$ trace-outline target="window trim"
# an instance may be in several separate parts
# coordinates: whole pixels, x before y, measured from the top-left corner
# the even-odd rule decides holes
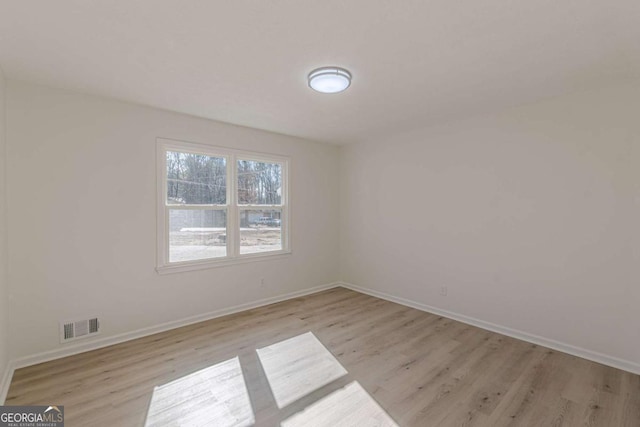
[[[252,262],[272,260],[288,257],[292,252],[291,247],[290,185],[289,178],[290,157],[242,150],[165,138],[156,138],[156,160],[157,174],[156,178],[157,194],[156,206],[157,218],[156,244],[157,250],[156,271],[161,274],[205,269]],[[167,205],[166,200],[167,188],[166,151],[174,151],[226,158],[227,186],[226,205]],[[179,262],[169,262],[169,224],[167,212],[171,207],[180,209],[215,210],[225,210],[227,214],[227,248],[227,256],[223,257]],[[237,160],[249,160],[282,164],[282,205],[261,205],[237,204]],[[258,253],[240,254],[240,232],[239,223],[241,210],[247,209],[268,210],[271,209],[281,210],[281,236],[282,250]]]

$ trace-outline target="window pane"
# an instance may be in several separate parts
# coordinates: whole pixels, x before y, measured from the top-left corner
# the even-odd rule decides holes
[[[169,262],[190,261],[227,256],[226,239],[226,211],[222,210],[169,209]]]
[[[271,163],[243,160],[238,160],[237,164],[238,184],[238,204],[258,204],[279,205],[282,201],[282,166],[277,163]]]
[[[167,204],[226,204],[226,158],[205,155],[167,151],[166,155],[167,173]]]
[[[240,254],[244,254],[264,252],[282,250],[281,212],[277,210],[240,210]]]

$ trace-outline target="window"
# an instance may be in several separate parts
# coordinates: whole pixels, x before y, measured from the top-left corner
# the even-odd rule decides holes
[[[244,261],[289,253],[288,232],[287,158],[202,145],[159,139],[158,146],[159,189],[158,194],[159,207],[158,216],[158,271],[180,271]]]

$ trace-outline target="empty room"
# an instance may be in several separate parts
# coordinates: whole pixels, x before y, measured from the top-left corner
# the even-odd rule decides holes
[[[640,1],[590,1],[325,0],[209,1],[145,0],[0,0],[0,427],[72,427],[257,426],[261,427],[640,426]]]

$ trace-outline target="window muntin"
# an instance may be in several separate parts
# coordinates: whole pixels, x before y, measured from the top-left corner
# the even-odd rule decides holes
[[[283,157],[188,143],[159,139],[158,150],[159,168],[158,271],[179,271],[245,261],[255,258],[289,253],[288,234],[288,208],[287,179],[288,159]]]

